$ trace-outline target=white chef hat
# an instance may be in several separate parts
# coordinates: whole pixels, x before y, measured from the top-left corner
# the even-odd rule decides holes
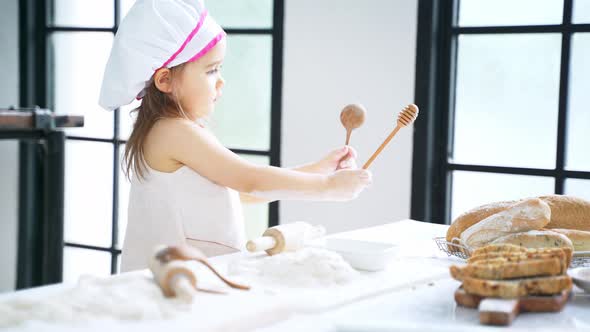
[[[208,13],[201,0],[137,0],[119,26],[104,73],[99,102],[102,107],[109,110],[131,103],[134,98],[140,99],[143,95],[146,83],[158,69],[165,67],[169,68],[187,62],[194,61],[201,57],[217,44],[226,34]]]

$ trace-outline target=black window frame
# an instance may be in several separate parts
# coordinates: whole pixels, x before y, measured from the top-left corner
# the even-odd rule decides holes
[[[590,24],[572,24],[573,0],[564,0],[563,20],[561,24],[549,25],[458,27],[459,0],[418,0],[418,29],[417,33],[415,99],[420,108],[420,119],[415,124],[413,152],[412,193],[411,215],[412,219],[442,224],[450,224],[451,220],[452,171],[468,171],[501,174],[532,175],[555,178],[554,194],[563,194],[565,179],[590,179],[590,171],[575,171],[565,169],[568,105],[571,36],[575,33],[590,32]],[[550,169],[494,166],[455,163],[451,161],[453,141],[455,79],[457,64],[457,37],[461,34],[516,34],[519,33],[561,33],[561,48],[556,157],[556,168]]]
[[[26,107],[38,106],[52,109],[53,82],[54,78],[49,41],[51,34],[55,32],[107,32],[116,33],[120,19],[121,0],[112,0],[114,8],[114,25],[109,27],[59,26],[52,25],[52,0],[21,0],[19,6],[20,98],[20,105]],[[270,127],[270,150],[239,149],[231,149],[235,153],[269,157],[271,166],[281,166],[281,114],[284,16],[284,0],[273,0],[273,28],[233,28],[223,29],[230,35],[268,35],[272,37],[272,61]],[[117,273],[118,260],[121,252],[118,241],[118,219],[120,148],[127,141],[120,138],[119,122],[120,110],[116,109],[113,114],[114,128],[113,138],[105,139],[66,134],[66,140],[109,143],[113,145],[113,185],[111,246],[107,247],[96,246],[69,242],[64,242],[64,247],[72,247],[111,253],[111,274]],[[33,180],[25,181],[21,179],[19,187],[20,195],[19,209],[28,213],[19,213],[19,223],[36,223],[28,219],[35,218],[40,219],[40,213],[35,193],[43,188]],[[21,143],[19,162],[22,177],[36,179],[39,160],[34,159],[36,147]],[[54,255],[48,259],[50,269],[57,270],[52,274],[59,275],[50,282],[61,282],[62,255]],[[271,202],[269,206],[268,226],[273,226],[279,224],[279,202]],[[26,273],[22,273],[16,279],[27,280],[34,279],[30,271],[38,271],[38,269],[28,269]],[[48,282],[22,282],[19,288],[40,285]],[[28,266],[35,263],[23,262],[18,265]],[[55,177],[63,170],[56,170]],[[22,172],[26,169],[31,172]]]

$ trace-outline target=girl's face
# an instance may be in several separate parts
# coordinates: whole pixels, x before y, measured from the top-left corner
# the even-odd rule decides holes
[[[220,69],[224,59],[226,50],[226,38],[222,38],[216,45],[203,56],[197,60],[186,64],[186,66],[181,73],[180,79],[177,88],[177,96],[184,111],[194,120],[207,117],[213,112],[215,102],[221,97],[224,81],[220,73]]]

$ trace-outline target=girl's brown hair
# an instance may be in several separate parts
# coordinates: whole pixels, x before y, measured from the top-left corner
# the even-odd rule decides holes
[[[144,156],[144,144],[148,133],[157,121],[164,118],[187,118],[178,100],[174,94],[169,94],[161,91],[157,88],[152,76],[148,84],[140,106],[132,111],[137,113],[137,115],[132,132],[125,146],[124,163],[124,173],[129,180],[131,177],[131,171],[142,180],[143,180],[147,165]],[[175,77],[181,73],[184,66],[183,64],[170,68],[170,74],[173,86],[175,83]]]

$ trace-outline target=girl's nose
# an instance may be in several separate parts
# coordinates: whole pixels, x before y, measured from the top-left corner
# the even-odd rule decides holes
[[[217,81],[216,84],[216,88],[219,89],[223,88],[223,87],[225,83],[225,79],[224,81],[223,77],[219,76]]]
[[[218,80],[217,81],[216,85],[217,97],[218,99],[222,94],[222,89],[225,83],[224,79],[220,76]]]

